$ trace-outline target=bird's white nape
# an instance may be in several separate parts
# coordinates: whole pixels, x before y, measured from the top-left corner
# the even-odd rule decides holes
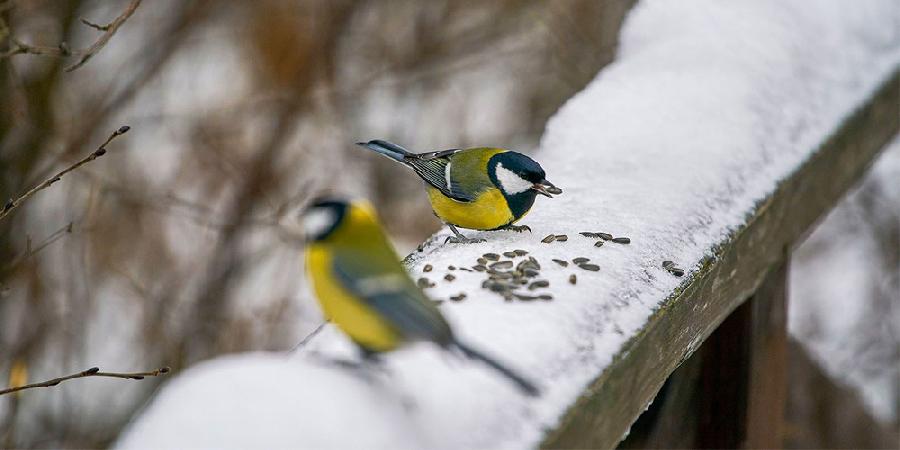
[[[306,213],[303,218],[303,230],[307,238],[312,238],[320,235],[326,232],[334,223],[337,220],[336,213],[332,208],[314,208]]]
[[[496,177],[500,184],[500,188],[506,193],[510,195],[514,195],[519,193],[524,192],[533,187],[533,183],[519,176],[519,175],[512,171],[503,167],[502,163],[498,163],[496,167]]]

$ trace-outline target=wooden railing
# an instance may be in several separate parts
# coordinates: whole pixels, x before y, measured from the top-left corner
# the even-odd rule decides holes
[[[900,129],[900,72],[894,72],[865,105],[848,118],[821,147],[768,197],[759,203],[745,225],[731,235],[683,288],[671,294],[636,336],[623,346],[612,363],[596,378],[541,445],[548,448],[612,448],[627,436],[625,447],[770,448],[781,446],[786,389],[786,281],[791,249],[866,171],[879,152]],[[652,401],[654,408],[629,435],[629,430]],[[660,398],[654,401],[669,376],[683,365],[667,384]]]

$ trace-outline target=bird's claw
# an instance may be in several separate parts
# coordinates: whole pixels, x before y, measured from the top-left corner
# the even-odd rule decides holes
[[[532,231],[529,226],[525,225],[509,225],[509,226],[505,228],[507,229],[514,232],[521,233],[526,231],[530,233]]]
[[[468,244],[481,243],[486,242],[486,239],[476,238],[469,238],[453,236],[448,236],[444,243],[445,244],[449,243],[460,244]]]

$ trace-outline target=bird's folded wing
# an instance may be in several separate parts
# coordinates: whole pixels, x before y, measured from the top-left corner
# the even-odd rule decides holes
[[[439,190],[446,196],[462,202],[470,202],[476,200],[474,195],[459,188],[457,184],[453,182],[449,174],[449,170],[451,163],[451,156],[461,150],[459,149],[451,149],[443,151],[419,154],[405,160],[416,172],[418,175],[430,185]]]

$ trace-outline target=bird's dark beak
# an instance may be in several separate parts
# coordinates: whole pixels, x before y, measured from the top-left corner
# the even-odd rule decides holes
[[[556,195],[561,194],[562,190],[554,185],[550,182],[545,179],[538,183],[535,183],[532,187],[532,189],[545,196],[552,198],[551,194]]]

